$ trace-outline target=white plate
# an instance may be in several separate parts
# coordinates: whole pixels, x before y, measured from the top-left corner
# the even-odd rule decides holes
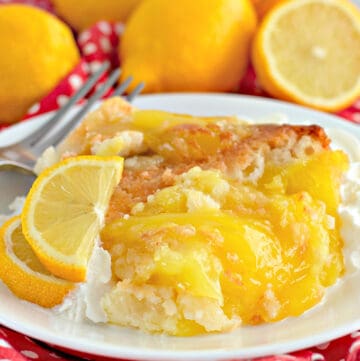
[[[105,325],[100,326],[85,322],[77,323],[55,316],[50,312],[16,298],[8,291],[4,285],[0,284],[0,323],[8,327],[37,339],[57,346],[98,355],[139,360],[221,360],[252,357],[282,353],[300,349],[319,344],[360,329],[360,272],[345,276],[342,281],[330,289],[324,302],[301,316],[272,324],[241,328],[229,334],[210,335],[186,338],[179,338],[155,335],[147,335],[135,330]],[[350,152],[353,160],[360,160],[360,127],[330,115],[277,101],[251,97],[228,95],[175,94],[167,95],[142,96],[135,101],[135,105],[141,108],[161,109],[178,112],[207,115],[235,114],[245,118],[260,119],[270,115],[278,114],[274,119],[284,119],[285,114],[289,123],[309,124],[315,123],[325,127],[336,140],[335,145]],[[9,138],[19,137],[38,124],[44,121],[45,116],[33,121],[25,123],[0,134],[0,145],[7,143]]]

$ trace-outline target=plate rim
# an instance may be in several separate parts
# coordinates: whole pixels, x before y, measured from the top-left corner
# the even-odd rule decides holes
[[[269,345],[264,345],[247,349],[226,350],[222,349],[178,351],[164,350],[157,349],[152,351],[148,349],[135,349],[122,346],[121,355],[114,353],[118,347],[106,344],[110,350],[104,352],[104,346],[99,354],[95,346],[87,344],[83,346],[78,341],[70,339],[70,344],[70,349],[95,355],[116,358],[126,358],[134,360],[147,360],[151,359],[162,360],[179,360],[185,357],[189,360],[199,361],[205,359],[210,360],[220,358],[256,357],[269,355],[268,349],[273,355],[274,351],[273,349],[276,345],[279,353],[290,352],[312,346],[319,343],[326,342],[332,339],[343,336],[350,332],[342,327],[338,327],[329,332],[318,335],[314,344],[312,335],[304,337],[300,340],[294,340],[286,343],[282,342]],[[360,136],[360,126],[336,115],[315,110],[298,105],[274,99],[248,95],[219,93],[160,93],[158,94],[148,94],[139,96],[135,101],[135,105],[143,99],[147,101],[160,101],[166,99],[181,99],[191,98],[216,100],[225,99],[232,99],[235,101],[249,101],[253,103],[261,103],[269,105],[276,105],[282,108],[292,109],[312,116],[316,115],[322,118],[331,119],[332,125],[338,125],[351,131],[355,131],[357,137]],[[4,319],[8,322],[5,326],[39,340],[56,345],[63,348],[69,348],[69,343],[66,345],[63,343],[69,340],[62,336],[47,338],[44,329],[44,334],[35,327],[35,333],[33,329],[24,329],[18,322]],[[42,119],[47,119],[55,112],[49,112],[34,117],[23,123],[20,123],[11,128],[21,129],[24,123],[33,123]],[[353,321],[354,329],[360,328],[360,318]],[[0,313],[0,323],[3,323],[4,318]],[[4,129],[2,132],[6,133],[8,129]],[[18,299],[16,300],[20,302],[25,302]]]

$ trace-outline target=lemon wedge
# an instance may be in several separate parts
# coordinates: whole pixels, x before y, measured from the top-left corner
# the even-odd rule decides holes
[[[117,157],[80,156],[69,158],[45,170],[34,183],[26,199],[22,215],[22,225],[25,236],[38,258],[48,271],[61,278],[75,282],[80,282],[86,279],[87,264],[94,246],[95,239],[103,225],[105,216],[111,196],[121,178],[123,167],[123,158]]]
[[[8,287],[12,292],[20,298],[47,308],[53,307],[61,303],[66,295],[74,288],[74,284],[70,282],[52,276],[39,261],[26,240],[22,232],[21,221],[19,216],[15,216],[6,222],[0,230],[0,278]]]

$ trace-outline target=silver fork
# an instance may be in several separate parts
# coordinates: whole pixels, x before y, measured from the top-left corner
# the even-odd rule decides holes
[[[113,71],[105,82],[99,86],[92,96],[88,100],[67,123],[60,121],[78,101],[84,97],[93,87],[102,75],[109,67],[109,63],[104,63],[87,81],[68,101],[61,109],[57,111],[53,117],[44,125],[36,129],[20,141],[14,144],[0,148],[0,171],[5,170],[14,170],[26,173],[34,174],[32,169],[37,159],[42,153],[46,149],[50,146],[57,146],[76,126],[93,105],[97,101],[115,84],[121,72],[119,68]],[[127,77],[122,84],[119,84],[111,96],[120,96],[125,92],[132,80],[132,77]],[[140,93],[144,86],[144,83],[139,83],[130,94],[127,95],[127,100],[131,101]]]
[[[38,156],[48,147],[52,145],[56,146],[64,139],[69,132],[76,127],[79,122],[94,104],[98,100],[103,96],[106,92],[116,81],[121,73],[119,69],[113,71],[105,83],[100,86],[84,105],[80,107],[77,113],[66,122],[62,118],[69,113],[70,109],[91,90],[104,72],[109,68],[109,64],[105,63],[102,67],[91,76],[88,80],[50,120],[44,125],[36,129],[18,142],[4,147],[0,147],[0,213],[6,214],[11,213],[8,206],[17,196],[26,195],[37,175],[33,171],[33,167]],[[115,89],[114,96],[118,96],[123,94],[133,79],[129,77]],[[127,97],[127,101],[131,101],[136,95],[140,93],[143,87],[143,83],[139,83]]]

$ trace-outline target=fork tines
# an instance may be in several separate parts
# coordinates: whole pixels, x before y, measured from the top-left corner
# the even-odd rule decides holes
[[[49,146],[59,144],[77,125],[80,121],[99,99],[103,97],[117,81],[121,73],[121,68],[114,69],[104,83],[100,83],[93,94],[81,107],[71,120],[69,121],[53,134],[49,134],[49,136],[43,137],[46,133],[47,134],[70,109],[76,102],[84,97],[93,87],[103,74],[109,67],[109,63],[105,62],[69,100],[48,122],[37,136],[31,140],[30,146],[36,145],[37,148],[45,149]],[[132,81],[132,77],[130,75],[121,83],[115,89],[111,96],[122,96]],[[142,90],[144,86],[144,83],[139,83],[127,97],[127,101],[132,101]]]

